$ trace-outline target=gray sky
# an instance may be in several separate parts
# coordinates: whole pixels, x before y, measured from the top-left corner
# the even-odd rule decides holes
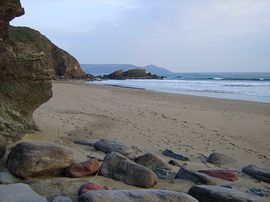
[[[98,64],[115,63],[125,63],[139,65],[155,64],[177,72],[186,71],[213,71],[270,71],[270,0],[75,0],[21,0],[26,12],[25,16],[15,19],[11,24],[19,26],[28,26],[40,31],[60,47],[68,51],[82,63]]]

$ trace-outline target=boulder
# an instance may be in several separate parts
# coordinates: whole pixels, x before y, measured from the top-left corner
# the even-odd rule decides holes
[[[71,198],[66,196],[57,196],[53,198],[52,201],[53,202],[73,202]]]
[[[110,189],[108,187],[99,185],[95,183],[89,182],[87,183],[80,188],[80,195],[81,195],[87,192],[92,191],[106,190]]]
[[[248,175],[251,176],[256,179],[260,181],[264,181],[265,182],[270,183],[270,170],[265,168],[262,168],[252,164],[251,164],[247,166],[245,166],[242,170],[243,172]]]
[[[167,149],[165,150],[164,150],[162,154],[164,155],[178,160],[187,161],[189,160],[189,158],[184,156],[183,155],[174,153],[172,150]]]
[[[189,180],[197,184],[206,184],[215,185],[216,183],[213,178],[205,174],[198,172],[191,171],[183,167],[181,167],[176,175],[175,179],[182,179]]]
[[[188,192],[188,194],[192,196],[201,202],[253,202],[268,201],[261,198],[252,196],[252,195],[236,190],[228,188],[218,186],[202,185],[196,185],[191,188]]]
[[[19,184],[1,185],[0,186],[0,202],[47,202],[47,199],[41,196],[36,193],[27,185],[22,183],[17,183]]]
[[[0,184],[11,184],[16,183],[22,180],[14,176],[9,172],[3,171],[4,172],[0,172]]]
[[[66,176],[71,177],[75,177],[73,178],[87,176],[93,174],[95,174],[99,169],[99,162],[97,158],[95,158],[79,163],[75,164],[75,163],[70,165],[66,170],[65,172]]]
[[[100,173],[101,175],[117,180],[119,180],[125,183],[130,185],[134,185],[140,187],[152,187],[157,183],[158,179],[155,173],[149,169],[145,167],[130,160],[124,156],[116,152],[113,152],[106,155],[101,166]]]
[[[78,199],[79,202],[166,202],[198,202],[197,200],[190,196],[184,193],[171,191],[161,190],[150,189],[146,190],[141,189],[139,190],[104,190],[92,192],[88,192],[80,196]]]
[[[151,153],[147,153],[138,157],[134,160],[135,162],[148,168],[155,172],[158,169],[168,170],[172,170],[172,169],[169,164],[162,159],[155,155],[156,154]]]
[[[235,162],[235,160],[228,156],[224,154],[220,153],[213,153],[208,157],[207,162],[208,162],[215,165],[224,165],[229,164]]]
[[[54,144],[45,144],[25,142],[21,142],[11,149],[11,151],[8,157],[7,164],[8,169],[9,168],[10,172],[20,177],[25,178],[40,176],[47,175],[53,175],[61,173],[69,166],[70,166],[73,160],[72,152],[67,149]]]
[[[5,154],[6,152],[6,144],[0,143],[0,161]]]
[[[237,176],[235,171],[234,170],[226,169],[213,169],[209,170],[200,170],[199,172],[206,174],[210,176],[222,179],[229,181],[234,181],[238,180],[238,176]]]
[[[128,158],[133,160],[134,159],[136,158],[136,150],[135,148],[118,142],[114,140],[106,139],[101,139],[95,143],[94,146],[95,149],[98,150],[102,151],[106,153],[115,152],[117,152]]]

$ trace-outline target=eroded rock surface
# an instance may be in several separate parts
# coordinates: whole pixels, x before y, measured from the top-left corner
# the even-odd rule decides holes
[[[24,9],[22,8],[19,0],[1,0],[0,3],[0,138],[2,142],[19,140],[24,132],[35,129],[34,123],[32,119],[32,112],[43,103],[47,101],[52,97],[51,82],[53,70],[48,64],[42,52],[32,45],[16,41],[14,41],[8,37],[9,22],[16,17],[24,14]]]

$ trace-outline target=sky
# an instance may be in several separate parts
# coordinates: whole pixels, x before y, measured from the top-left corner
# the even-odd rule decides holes
[[[78,59],[80,63],[93,64],[134,64],[140,66],[151,64],[161,66],[176,72],[270,72],[270,0],[75,0],[20,0],[26,11],[25,15],[12,21],[11,25],[20,26],[27,26],[38,30],[58,46],[66,50]]]

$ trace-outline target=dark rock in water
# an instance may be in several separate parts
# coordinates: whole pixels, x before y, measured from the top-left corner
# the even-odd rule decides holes
[[[115,152],[113,152],[106,155],[101,166],[100,173],[101,175],[117,180],[119,180],[125,183],[130,185],[134,185],[140,187],[152,187],[157,183],[158,179],[155,173],[151,170],[143,166],[132,161],[120,154]]]
[[[227,188],[218,186],[202,185],[196,185],[191,188],[188,192],[188,194],[192,196],[201,202],[257,202],[266,201],[268,200],[263,200],[259,197],[255,197],[249,194],[232,189]]]
[[[176,173],[169,170],[161,169],[157,168],[155,171],[155,174],[159,177],[157,178],[164,179],[175,179]]]
[[[214,153],[210,154],[210,155],[207,160],[210,163],[216,165],[224,165],[229,164],[235,162],[235,160],[228,156],[224,154],[220,153]]]
[[[234,170],[226,169],[212,169],[210,170],[200,170],[199,172],[206,174],[210,176],[222,179],[229,181],[234,181],[238,180],[238,178],[235,171]]]
[[[116,141],[108,139],[102,139],[98,141],[94,144],[95,149],[98,150],[102,151],[106,153],[115,152],[117,152],[128,158],[133,160],[134,159],[136,158],[136,149],[132,147]]]
[[[0,172],[0,184],[11,184],[16,183],[22,180],[14,176],[9,172],[7,171],[2,171],[4,172]]]
[[[25,178],[47,175],[52,175],[62,173],[73,161],[72,152],[67,149],[54,144],[42,144],[26,142],[22,142],[13,147],[8,157],[7,164],[8,169],[9,168],[10,172],[20,177]]]
[[[262,168],[252,164],[249,165],[244,167],[242,170],[245,174],[249,175],[256,179],[260,181],[264,181],[265,182],[270,183],[270,170],[265,168]]]
[[[0,161],[5,154],[6,152],[6,144],[4,144],[0,142]]]
[[[253,188],[255,187],[249,189],[248,188],[247,193],[257,196],[264,197],[270,197],[270,192],[269,191],[257,188]]]
[[[168,163],[171,165],[172,165],[176,166],[181,167],[182,165],[174,160],[170,160]]]
[[[138,157],[134,160],[135,162],[148,168],[155,172],[156,168],[157,169],[171,170],[172,169],[169,164],[159,157],[152,153],[147,153]]]
[[[53,202],[73,202],[71,198],[66,196],[57,196],[53,198],[52,201]]]
[[[47,199],[41,196],[36,193],[27,185],[22,183],[17,183],[19,184],[1,185],[0,186],[0,202],[47,202]]]
[[[66,176],[71,177],[75,177],[73,178],[87,176],[93,174],[95,174],[99,169],[99,164],[98,159],[89,159],[91,160],[83,161],[85,162],[71,164],[66,170],[65,172]]]
[[[109,189],[108,187],[99,185],[95,183],[89,182],[87,183],[80,188],[80,195],[81,195],[87,192],[92,191],[106,190],[110,190]]]
[[[184,156],[183,155],[174,153],[172,150],[167,149],[163,151],[163,155],[173,158],[178,160],[187,161],[189,160],[189,158]]]
[[[151,189],[145,190],[142,189],[138,190],[105,190],[92,192],[88,192],[80,196],[78,199],[79,202],[132,202],[185,202],[198,202],[197,200],[190,196],[184,193],[162,190]]]
[[[197,184],[204,184],[211,185],[215,185],[216,183],[213,178],[205,174],[198,172],[191,171],[183,167],[181,167],[176,175],[175,179],[184,179],[189,180]]]
[[[124,72],[123,70],[118,70],[108,75],[105,75],[101,78],[106,79],[114,79],[118,80],[129,79],[162,79],[166,78],[163,76],[159,76],[155,74],[148,73],[147,74],[145,69],[131,69],[129,70]]]

